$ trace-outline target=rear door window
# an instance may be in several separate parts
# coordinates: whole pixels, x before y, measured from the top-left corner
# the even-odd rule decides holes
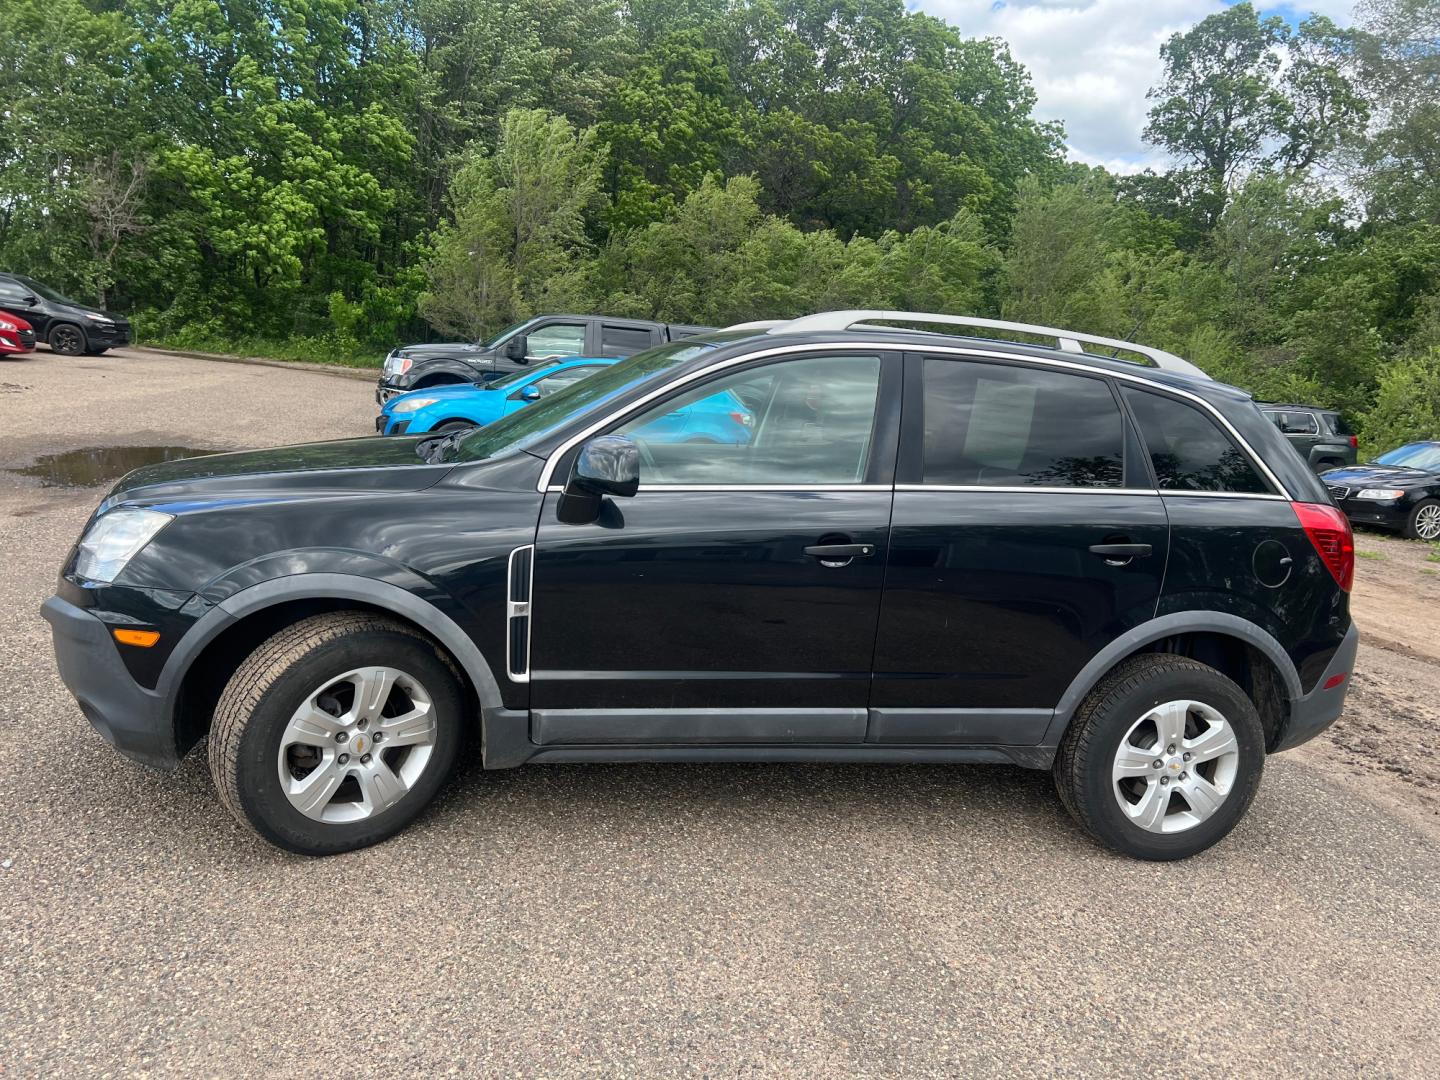
[[[1271,491],[1249,459],[1212,418],[1191,405],[1163,395],[1126,387],[1123,393],[1138,423],[1148,451],[1158,486],[1161,490],[1223,492],[1262,495]]]
[[[652,333],[649,329],[602,324],[601,341],[601,354],[605,356],[628,356],[649,348],[653,340]]]
[[[1103,379],[1032,368],[927,357],[923,365],[924,403],[923,483],[952,486],[1122,487],[1124,480],[1124,427],[1121,410],[1108,383]]]

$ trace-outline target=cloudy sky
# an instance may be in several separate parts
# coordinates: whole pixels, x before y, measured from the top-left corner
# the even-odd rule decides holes
[[[1160,80],[1159,46],[1173,33],[1184,30],[1226,5],[1220,0],[909,0],[910,6],[942,18],[974,37],[996,36],[1008,42],[1015,57],[1029,68],[1038,96],[1037,112],[1042,119],[1061,119],[1065,125],[1072,158],[1128,173],[1149,165],[1164,166],[1164,157],[1140,139],[1148,109],[1145,91]],[[1313,11],[1349,25],[1353,0],[1296,0],[1296,6],[1281,6],[1258,0],[1263,14],[1279,14],[1294,24]]]

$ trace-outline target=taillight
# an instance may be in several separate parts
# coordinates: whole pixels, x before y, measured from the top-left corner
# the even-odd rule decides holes
[[[1353,583],[1355,560],[1353,537],[1350,522],[1343,512],[1332,505],[1296,502],[1292,506],[1301,524],[1320,557],[1342,590],[1349,592]]]
[[[730,418],[742,426],[749,427],[753,425],[753,417],[747,413],[732,410],[729,414]]]
[[[1349,446],[1353,449],[1358,449],[1358,437],[1353,434],[1349,436]]]

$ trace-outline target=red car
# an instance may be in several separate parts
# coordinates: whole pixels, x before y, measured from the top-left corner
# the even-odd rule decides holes
[[[30,323],[23,319],[6,311],[0,310],[0,356],[34,351],[36,344],[36,334]]]

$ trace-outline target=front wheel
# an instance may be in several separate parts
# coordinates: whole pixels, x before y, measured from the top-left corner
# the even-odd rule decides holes
[[[1440,538],[1440,500],[1428,499],[1417,504],[1408,518],[1404,534],[1409,538],[1433,541]]]
[[[1082,827],[1097,841],[1123,854],[1146,860],[1175,860],[1201,852],[1226,836],[1246,812],[1261,779],[1265,752],[1263,728],[1254,706],[1238,685],[1216,670],[1191,659],[1167,654],[1143,654],[1129,658],[1103,679],[1079,707],[1057,754],[1053,775],[1063,804]]]
[[[365,612],[342,612],[303,619],[264,642],[235,671],[218,702],[209,744],[210,768],[222,800],[237,819],[277,846],[306,855],[334,854],[376,844],[406,827],[434,797],[453,766],[462,737],[464,697],[455,671],[434,645],[404,624]]]
[[[63,355],[76,356],[84,354],[88,346],[85,332],[79,326],[61,323],[51,329],[47,339],[52,351]]]

